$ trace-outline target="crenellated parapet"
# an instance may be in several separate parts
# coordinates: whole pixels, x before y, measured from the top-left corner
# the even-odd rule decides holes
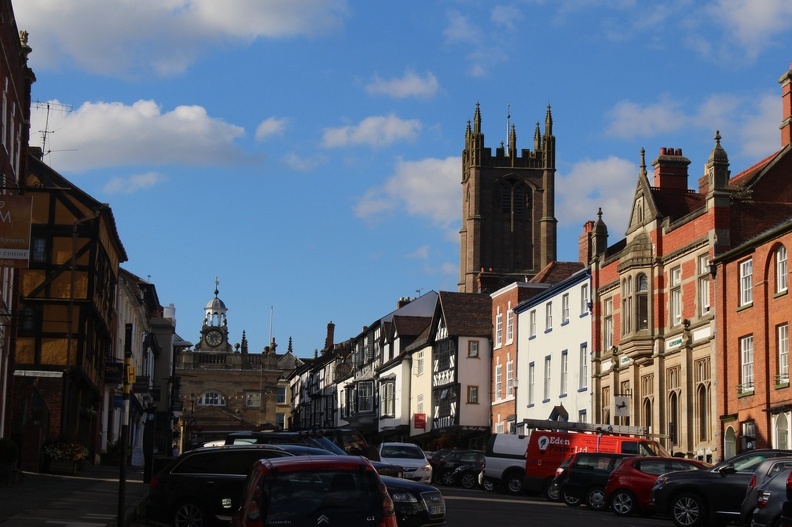
[[[516,126],[512,125],[508,130],[507,143],[493,149],[485,146],[480,107],[477,102],[472,124],[468,120],[465,137],[465,147],[462,154],[463,162],[463,175],[471,167],[506,168],[523,168],[536,169],[555,168],[555,138],[552,134],[552,116],[549,104],[547,109],[544,132],[541,132],[539,122],[536,123],[533,143],[533,149],[524,149],[518,150]]]

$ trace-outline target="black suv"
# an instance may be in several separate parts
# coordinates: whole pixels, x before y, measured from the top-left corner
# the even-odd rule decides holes
[[[246,477],[257,460],[264,458],[273,458],[300,455],[327,455],[326,450],[302,445],[249,445],[241,445],[198,448],[184,453],[152,478],[145,506],[145,515],[149,520],[178,527],[185,527],[197,525],[210,525],[220,522],[228,522],[238,506]]]
[[[590,508],[598,511],[606,509],[605,491],[610,473],[621,464],[622,460],[631,455],[618,453],[600,453],[578,452],[570,456],[562,464],[563,470],[559,469],[552,486],[557,488],[563,501],[570,506],[576,506],[583,502]]]
[[[667,513],[678,527],[694,527],[710,523],[725,523],[729,521],[739,520],[741,503],[745,497],[748,485],[759,465],[767,458],[792,455],[792,450],[768,449],[747,451],[716,465],[708,470],[673,472],[660,476],[652,489],[652,500],[658,512]]]

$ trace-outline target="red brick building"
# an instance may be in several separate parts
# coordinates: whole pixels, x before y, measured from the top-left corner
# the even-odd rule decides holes
[[[792,311],[787,288],[788,277],[787,250],[792,242],[792,70],[781,77],[783,105],[780,151],[730,179],[729,161],[719,132],[696,191],[688,189],[688,161],[680,149],[664,148],[652,163],[655,172],[650,183],[643,156],[626,238],[609,246],[607,228],[600,213],[597,221],[586,224],[580,245],[582,262],[591,257],[593,299],[594,416],[598,422],[644,426],[671,450],[713,461],[730,456],[744,448],[771,446],[788,447],[792,400],[788,377],[788,324]]]
[[[714,223],[718,237],[715,244],[716,254],[715,306],[717,325],[717,353],[714,363],[718,380],[717,394],[724,458],[749,447],[769,447],[790,448],[790,431],[792,415],[792,389],[789,382],[789,324],[792,319],[792,300],[788,292],[789,274],[788,256],[792,245],[792,68],[779,79],[782,86],[781,148],[752,167],[730,179],[720,198],[716,198]]]

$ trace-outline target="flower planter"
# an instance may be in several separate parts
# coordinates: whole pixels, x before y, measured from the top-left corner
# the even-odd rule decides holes
[[[61,460],[50,460],[49,467],[49,472],[53,474],[60,474],[73,475],[77,474],[79,467],[79,461]]]

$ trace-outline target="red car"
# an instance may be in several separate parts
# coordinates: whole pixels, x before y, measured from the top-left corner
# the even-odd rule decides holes
[[[684,471],[705,469],[710,467],[706,463],[692,459],[661,457],[634,457],[626,459],[610,474],[605,492],[605,500],[611,507],[614,513],[621,516],[627,516],[637,513],[650,516],[654,511],[652,505],[651,490],[660,475],[671,471]]]
[[[298,456],[276,459],[261,459],[255,463],[245,483],[241,504],[232,519],[232,527],[262,527],[266,525],[314,525],[348,527],[397,527],[394,504],[384,484],[379,475],[368,460],[359,456],[328,455],[324,456]]]

